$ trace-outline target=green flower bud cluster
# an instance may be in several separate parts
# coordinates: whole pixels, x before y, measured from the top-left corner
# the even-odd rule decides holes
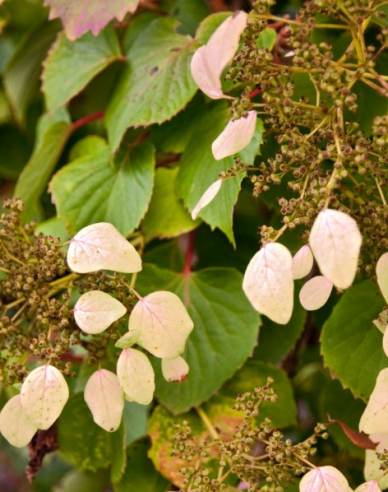
[[[0,383],[11,384],[23,381],[28,374],[28,364],[41,358],[57,368],[66,376],[75,376],[72,366],[74,362],[82,362],[82,358],[74,354],[72,349],[76,345],[81,345],[86,350],[91,364],[105,357],[120,335],[117,322],[102,334],[95,336],[83,336],[74,319],[73,308],[75,294],[97,289],[112,294],[131,311],[133,298],[129,290],[128,278],[115,272],[111,277],[102,272],[81,276],[70,271],[66,262],[66,254],[59,238],[35,234],[35,223],[23,224],[20,215],[24,207],[20,199],[4,200],[3,207],[5,212],[1,214],[0,245],[2,252],[0,260],[0,348],[2,355],[0,359]],[[110,350],[112,358],[114,350]]]
[[[243,413],[243,423],[239,425],[233,436],[220,437],[215,440],[206,439],[202,440],[193,435],[187,420],[175,425],[173,456],[179,457],[185,464],[181,469],[184,485],[180,492],[188,490],[195,492],[217,492],[228,489],[225,480],[240,481],[246,484],[249,492],[257,491],[266,492],[283,492],[285,488],[293,483],[296,477],[309,471],[309,458],[316,453],[316,444],[319,437],[326,439],[328,435],[324,424],[318,424],[314,430],[314,434],[302,442],[295,444],[289,439],[285,439],[283,433],[272,426],[270,418],[260,419],[260,407],[263,402],[275,403],[278,399],[275,391],[272,387],[273,379],[268,377],[267,384],[262,387],[256,387],[253,391],[238,395],[233,409]],[[218,460],[219,468],[216,478],[211,471],[201,464],[202,460],[210,458]]]
[[[372,15],[382,17],[378,2],[357,1],[309,0],[298,14],[296,19],[282,21],[271,13],[273,2],[262,1],[256,2],[243,37],[243,44],[226,76],[243,89],[241,95],[232,100],[233,117],[238,118],[254,108],[263,119],[266,130],[263,156],[251,176],[254,198],[285,182],[288,190],[278,193],[279,210],[285,228],[294,229],[300,226],[300,234],[304,240],[308,240],[308,231],[320,210],[329,207],[346,212],[356,220],[364,238],[359,266],[369,275],[374,271],[377,259],[388,246],[387,214],[388,208],[385,194],[388,186],[388,140],[387,117],[376,117],[368,128],[363,121],[363,105],[358,102],[359,87],[363,84],[383,98],[388,97],[388,79],[379,60],[388,45],[388,29],[374,25],[373,30],[369,26]],[[259,38],[263,30],[272,26],[277,30],[277,38],[272,49],[263,49]],[[264,225],[261,229],[262,243],[273,240],[280,232]],[[340,48],[322,40],[331,31],[343,40]]]

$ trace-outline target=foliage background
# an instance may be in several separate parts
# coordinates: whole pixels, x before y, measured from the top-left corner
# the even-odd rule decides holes
[[[0,7],[0,181],[2,197],[18,196],[26,202],[25,220],[37,219],[39,231],[67,240],[82,227],[98,221],[110,221],[125,235],[141,244],[145,266],[136,283],[141,295],[157,289],[171,290],[182,297],[189,292],[188,310],[196,325],[184,354],[190,366],[189,378],[181,386],[164,383],[156,360],[157,386],[155,403],[149,407],[126,402],[122,428],[110,435],[95,425],[81,394],[91,370],[86,361],[74,367],[78,376],[69,382],[73,393],[58,422],[59,451],[47,456],[33,486],[24,479],[27,449],[14,449],[0,437],[0,490],[73,491],[136,490],[162,492],[180,481],[177,462],[169,458],[176,414],[188,421],[200,436],[207,430],[194,407],[201,406],[216,427],[227,436],[242,417],[232,409],[235,395],[265,382],[272,375],[280,401],[271,409],[264,408],[260,418],[270,415],[286,436],[299,441],[310,434],[317,421],[327,421],[327,414],[356,428],[379,371],[388,364],[381,346],[381,335],[371,322],[383,310],[384,302],[372,280],[360,278],[342,297],[334,292],[324,308],[307,314],[296,300],[294,313],[288,325],[282,327],[255,313],[241,290],[242,274],[259,247],[258,228],[264,224],[280,227],[281,216],[277,210],[277,198],[287,191],[285,183],[254,200],[250,184],[238,177],[226,181],[219,195],[195,222],[188,215],[206,188],[235,163],[232,157],[214,161],[210,146],[229,120],[228,105],[223,101],[212,102],[199,92],[190,74],[190,57],[227,15],[223,11],[249,7],[248,3],[194,0],[166,0],[159,2],[143,2],[135,16],[127,15],[122,22],[113,21],[95,37],[89,32],[73,43],[68,41],[58,19],[48,20],[49,9],[37,0],[5,0]],[[319,446],[317,464],[335,464],[347,476],[352,486],[362,482],[364,452],[349,441],[339,428],[329,427],[330,439]],[[368,87],[358,89],[360,104],[355,117],[368,135],[373,118],[387,113],[387,100]],[[263,136],[259,126],[252,144],[239,157],[252,166]],[[280,238],[293,254],[303,245],[299,231],[290,232]],[[275,155],[279,144],[267,133],[259,161]],[[274,10],[277,15],[294,14],[299,3],[278,2]],[[324,33],[338,51],[349,42],[346,36],[332,37]],[[1,406],[12,393],[12,388],[4,388],[0,396]],[[388,74],[386,55],[380,61],[380,73]],[[307,91],[302,78],[296,85],[301,97]],[[105,362],[108,368],[114,364],[114,351]],[[193,271],[187,278],[180,273],[186,269]]]

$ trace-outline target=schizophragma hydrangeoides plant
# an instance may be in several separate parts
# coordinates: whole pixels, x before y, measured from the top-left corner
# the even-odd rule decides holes
[[[388,205],[388,30],[386,2],[312,0],[278,5],[272,0],[108,2],[47,0],[44,12],[38,2],[28,2],[35,23],[24,37],[7,6],[24,4],[22,0],[3,1],[0,43],[8,53],[0,74],[0,143],[22,139],[29,148],[36,133],[34,149],[26,168],[0,155],[0,177],[17,198],[5,200],[0,220],[0,384],[0,432],[14,447],[28,446],[30,456],[27,474],[32,481],[46,451],[60,450],[73,468],[57,487],[65,489],[78,481],[94,492],[111,487],[115,492],[152,486],[154,492],[282,491],[291,485],[303,492],[377,492],[388,487]],[[35,112],[44,111],[35,130]],[[41,68],[41,92],[35,92]],[[360,477],[366,452],[363,485]]]

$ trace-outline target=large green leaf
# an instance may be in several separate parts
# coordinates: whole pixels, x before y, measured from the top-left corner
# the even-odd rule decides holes
[[[320,390],[319,401],[320,418],[324,421],[327,421],[329,415],[331,419],[342,421],[357,432],[360,419],[365,409],[365,403],[359,399],[355,399],[350,390],[344,390],[338,380],[328,380],[327,384]],[[339,447],[345,450],[353,456],[363,459],[366,451],[352,443],[338,424],[334,424],[327,429],[329,433]]]
[[[8,124],[0,126],[0,146],[1,150],[0,159],[0,176],[7,179],[16,180],[18,177],[29,158],[31,149],[23,134],[15,127]]]
[[[207,269],[184,276],[168,270],[146,265],[138,277],[137,287],[142,295],[156,290],[168,290],[176,293],[185,304],[194,323],[194,328],[187,342],[183,356],[190,366],[190,373],[183,384],[169,384],[162,378],[159,359],[153,359],[157,377],[156,395],[163,404],[176,414],[184,412],[208,399],[245,361],[252,352],[257,342],[259,322],[259,314],[251,307],[242,290],[242,275],[234,269],[224,268]]]
[[[45,67],[43,74],[43,90],[46,100],[47,109],[51,111],[64,104],[81,91],[92,78],[120,56],[120,48],[115,30],[109,26],[96,37],[89,32],[74,42],[70,42],[63,33],[58,38],[44,63]]]
[[[155,123],[161,123],[169,119],[185,107],[198,89],[190,73],[190,63],[195,47],[191,38],[173,32],[178,22],[170,18],[163,18],[154,20],[142,33],[132,45],[128,52],[127,57],[129,64],[120,79],[118,86],[108,107],[105,120],[112,149],[117,149],[126,129],[131,126],[148,125]]]
[[[42,116],[39,127],[35,149],[29,161],[21,173],[14,192],[14,196],[23,200],[25,205],[25,210],[23,213],[24,220],[29,221],[37,216],[37,209],[41,195],[46,191],[47,184],[66,143],[72,132],[68,114],[60,110],[60,114],[46,115]]]
[[[95,424],[91,413],[84,399],[83,393],[77,393],[70,398],[65,406],[63,411],[57,422],[58,436],[58,441],[61,451],[71,462],[77,469],[94,471],[107,466],[112,462],[112,453],[111,434],[107,432]]]
[[[104,492],[109,484],[109,478],[107,470],[101,469],[95,473],[86,471],[81,471],[73,469],[62,477],[60,481],[56,484],[52,490],[52,492]]]
[[[154,171],[154,150],[151,144],[145,142],[126,152],[120,153],[112,160],[108,146],[79,158],[62,168],[54,177],[50,184],[50,189],[57,207],[58,216],[64,220],[71,231],[76,232],[86,225],[103,221],[112,223],[123,235],[127,235],[137,227],[148,207],[152,191]]]
[[[372,323],[382,310],[385,303],[379,292],[377,285],[367,280],[354,285],[344,293],[325,324],[322,333],[322,352],[325,364],[340,381],[345,388],[350,388],[354,395],[366,400],[373,390],[377,376],[381,369],[388,366],[388,359],[384,353],[382,346],[382,334]]]
[[[225,128],[230,117],[228,105],[224,101],[215,103],[210,108],[204,107],[202,113],[202,119],[197,123],[197,127],[193,134],[182,155],[180,163],[179,184],[179,192],[189,210],[193,210],[198,201],[209,186],[218,179],[221,172],[233,167],[235,163],[232,155],[217,161],[213,156],[211,147],[213,142]],[[200,217],[213,228],[219,228],[234,245],[234,238],[232,226],[233,211],[240,189],[240,183],[245,174],[240,174],[224,181],[219,192],[212,202],[199,213]],[[248,146],[235,155],[249,165],[253,164],[255,157],[258,153],[262,138],[263,126],[261,120],[258,120],[254,136]]]
[[[39,85],[39,79],[42,69],[41,65],[46,56],[48,50],[54,41],[60,28],[60,24],[57,20],[52,22],[41,24],[32,28],[22,39],[7,66],[4,73],[4,83],[6,91],[16,116],[19,121],[24,121],[25,115],[29,104],[37,92]]]
[[[147,454],[149,447],[149,442],[144,439],[134,443],[127,448],[127,459],[126,470],[120,482],[114,485],[114,492],[121,492],[137,491],[146,492],[163,492],[168,490],[169,481],[162,477],[155,469],[150,458],[148,458]]]
[[[166,238],[177,236],[187,232],[191,230],[197,226],[199,221],[193,221],[188,212],[184,207],[182,201],[178,198],[176,190],[176,179],[179,169],[160,168],[156,170],[154,188],[150,205],[147,213],[142,223],[142,229],[144,232],[147,240],[155,237]]]

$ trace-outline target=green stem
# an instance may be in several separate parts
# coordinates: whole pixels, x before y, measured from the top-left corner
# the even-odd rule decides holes
[[[206,413],[201,407],[197,407],[196,410],[198,414],[203,422],[209,433],[214,440],[220,440],[220,437],[218,433],[211,422]]]

